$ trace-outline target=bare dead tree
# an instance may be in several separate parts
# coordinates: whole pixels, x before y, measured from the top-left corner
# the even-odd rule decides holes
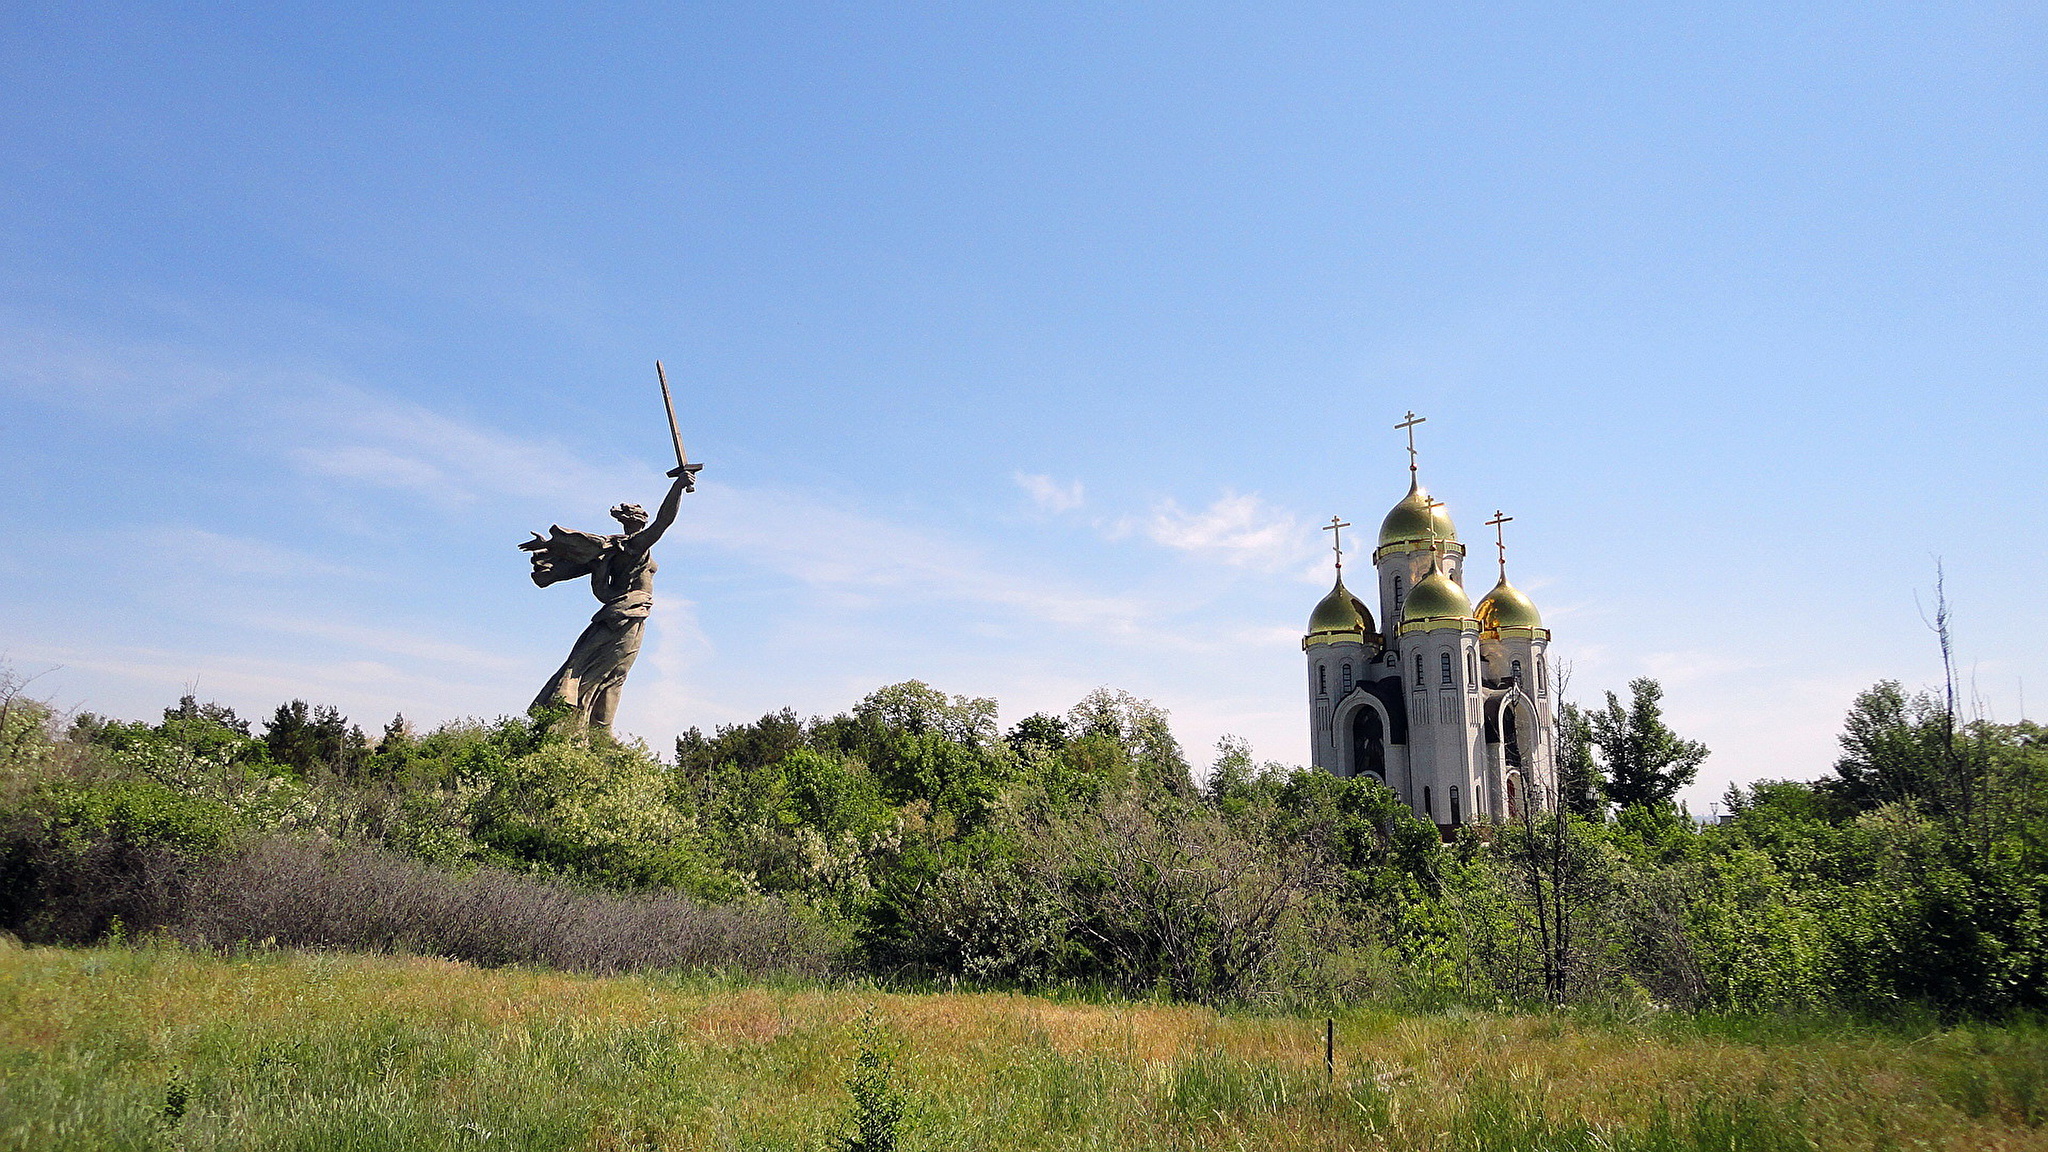
[[[1945,566],[1937,555],[1933,611],[1931,617],[1915,596],[1923,621],[1936,636],[1944,674],[1944,706],[1940,721],[1942,726],[1941,767],[1946,801],[1954,805],[1955,815],[1968,831],[1974,824],[1976,801],[1972,768],[1958,746],[1958,690],[1951,622],[1951,605],[1945,593]]]

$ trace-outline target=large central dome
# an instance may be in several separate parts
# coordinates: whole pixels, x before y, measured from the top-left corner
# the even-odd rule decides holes
[[[1410,491],[1387,515],[1381,527],[1378,540],[1380,546],[1440,540],[1454,542],[1457,538],[1453,522],[1442,504],[1431,505],[1427,490],[1421,486],[1418,479],[1412,479]]]

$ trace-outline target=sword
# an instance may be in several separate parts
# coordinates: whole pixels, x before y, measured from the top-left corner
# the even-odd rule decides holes
[[[679,467],[669,474],[683,480],[685,491],[694,491],[694,476],[704,465],[688,463],[663,366],[657,359],[656,368]]]

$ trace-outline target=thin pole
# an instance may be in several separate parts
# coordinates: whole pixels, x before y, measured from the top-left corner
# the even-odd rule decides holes
[[[1326,1049],[1325,1053],[1326,1063],[1326,1075],[1330,1084],[1334,1086],[1334,1018],[1326,1018]]]

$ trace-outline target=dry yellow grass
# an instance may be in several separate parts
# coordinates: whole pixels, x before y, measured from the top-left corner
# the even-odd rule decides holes
[[[1339,1017],[1337,1083],[1324,1080],[1321,1019],[1223,1012],[1187,1005],[1082,1003],[1003,993],[896,994],[858,987],[776,987],[654,977],[591,978],[400,957],[274,954],[228,959],[170,949],[28,949],[0,950],[0,1142],[9,1147],[477,1147],[727,1149],[821,1146],[848,1107],[844,1085],[865,1016],[895,1039],[897,1080],[914,1098],[906,1147],[1367,1149],[1816,1147],[2048,1150],[2028,1065],[2048,1059],[2041,1029],[1900,1032],[1822,1027],[1780,1029],[1765,1039],[1721,1038],[1681,1020],[1605,1021],[1485,1012],[1409,1015],[1360,1008]]]

